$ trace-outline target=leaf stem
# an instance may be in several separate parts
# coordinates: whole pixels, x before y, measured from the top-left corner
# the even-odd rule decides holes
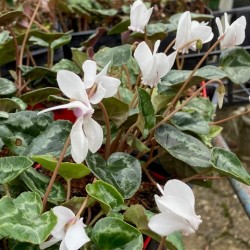
[[[48,199],[48,197],[54,183],[60,167],[64,157],[67,149],[70,143],[70,137],[69,135],[65,143],[61,152],[60,157],[55,168],[52,176],[49,183],[44,196],[43,199],[43,208],[44,210]]]
[[[157,249],[158,250],[163,250],[165,245],[166,240],[166,236],[163,236],[161,239],[160,243]]]
[[[93,226],[96,221],[103,215],[105,214],[103,213],[105,212],[101,211],[92,219],[92,221],[87,225],[91,227],[92,226]]]
[[[24,39],[23,39],[20,51],[19,62],[19,68],[21,67],[23,63],[23,58],[24,52],[26,45],[26,41],[27,43],[29,33],[31,29],[31,27],[35,19],[35,17],[41,4],[42,0],[39,0],[30,21],[26,31],[25,34]],[[18,87],[21,88],[22,83],[21,74],[21,70],[19,70],[18,75]]]
[[[186,87],[193,76],[198,69],[208,56],[211,51],[219,44],[224,37],[224,35],[222,35],[209,49],[204,55],[193,70],[190,74],[189,76],[185,81],[182,86],[179,90],[177,94],[176,94],[174,98],[169,105],[166,111],[165,110],[165,114],[168,114],[171,109],[172,109],[179,98],[181,94]]]
[[[246,110],[248,111],[245,111],[239,114],[234,115],[224,119],[217,121],[209,123],[209,125],[215,125],[223,123],[233,119],[249,113],[250,111],[250,110]]]
[[[212,82],[218,82],[218,83],[223,85],[222,81],[218,79],[213,79],[211,80],[210,80],[203,85],[197,90],[188,98],[179,106],[168,115],[162,120],[152,128],[149,132],[150,134],[154,132],[153,131],[168,120],[176,113],[180,110],[190,101],[200,93],[206,86]]]
[[[105,107],[101,101],[99,104],[99,106],[101,109],[103,113],[104,118],[106,126],[106,132],[107,130],[106,136],[106,140],[104,156],[106,160],[107,160],[110,154],[111,137],[110,124],[108,114]]]
[[[174,44],[176,40],[176,38],[171,41],[171,42],[164,51],[165,55],[167,53]]]
[[[66,180],[67,184],[67,193],[66,200],[67,202],[70,198],[71,192],[71,179],[68,179]]]
[[[5,193],[8,197],[12,197],[11,196],[8,185],[7,183],[4,183],[3,186]]]
[[[128,89],[132,91],[132,85],[131,84],[129,71],[126,65],[124,64],[123,63],[122,67],[127,77],[127,82],[126,80],[128,88]]]

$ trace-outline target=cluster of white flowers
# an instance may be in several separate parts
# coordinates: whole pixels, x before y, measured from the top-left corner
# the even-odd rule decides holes
[[[72,72],[65,70],[58,71],[57,78],[59,87],[65,95],[71,99],[70,103],[46,109],[38,113],[42,113],[58,109],[72,109],[77,119],[73,126],[70,134],[71,144],[71,153],[75,162],[80,163],[85,159],[89,149],[93,154],[101,147],[103,140],[103,132],[102,128],[92,117],[94,110],[90,104],[98,104],[103,98],[107,98],[115,95],[120,84],[120,80],[107,75],[109,64],[106,65],[98,75],[97,72],[97,63],[91,60],[86,60],[82,67],[84,74],[83,81],[79,76]],[[153,53],[151,51],[146,42],[141,42],[135,50],[134,56],[141,70],[142,76],[142,83],[151,87],[155,87],[159,82],[171,69],[174,63],[177,53],[188,53],[189,49],[196,50],[196,41],[199,40],[203,43],[210,42],[214,35],[211,28],[204,22],[200,23],[196,21],[192,21],[190,12],[187,11],[181,15],[178,25],[175,45],[173,46],[174,52],[168,56],[164,53],[157,53],[160,44],[159,40],[155,42]],[[178,180],[171,180],[166,183],[163,190],[159,185],[158,187],[163,196],[154,195],[160,213],[151,218],[148,225],[151,230],[162,236],[166,236],[176,231],[180,231],[186,235],[195,232],[202,221],[199,216],[196,215],[194,206],[195,202],[194,194],[189,186]],[[76,219],[74,214],[70,209],[60,206],[52,208],[58,219],[57,225],[51,233],[53,237],[48,241],[41,244],[39,248],[44,249],[62,240],[59,250],[65,250],[70,249],[74,250],[78,249],[90,240],[85,232],[82,218],[77,220],[71,225],[69,223]],[[246,20],[244,15],[229,25],[226,12],[225,14],[225,29],[223,30],[221,22],[217,17],[216,21],[220,35],[222,49],[229,48],[240,44],[244,41],[245,37]],[[136,0],[131,7],[130,21],[131,20],[130,30],[143,33],[152,13],[153,8],[147,9],[142,0]]]

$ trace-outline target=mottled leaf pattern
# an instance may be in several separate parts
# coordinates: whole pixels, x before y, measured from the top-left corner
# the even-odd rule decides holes
[[[98,154],[89,154],[86,159],[87,165],[96,176],[100,179],[114,186],[122,195],[126,199],[131,198],[138,189],[140,185],[141,181],[141,169],[140,162],[135,158],[125,153],[118,152],[113,154],[108,158],[107,162]]]
[[[56,224],[57,220],[56,216],[50,211],[42,214],[42,203],[40,198],[37,193],[29,192],[25,192],[15,199],[8,197],[3,197],[0,201],[0,235],[11,238],[17,240],[21,242],[29,242],[35,244],[39,244],[44,241],[45,241]]]

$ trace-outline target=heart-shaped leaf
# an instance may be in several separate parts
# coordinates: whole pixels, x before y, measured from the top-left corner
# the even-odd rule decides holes
[[[126,199],[132,197],[139,187],[141,182],[141,169],[140,162],[134,157],[122,152],[118,152],[113,154],[108,158],[107,162],[98,154],[89,154],[86,159],[87,165],[96,176],[100,179],[114,186],[122,195]]]
[[[44,196],[46,190],[50,180],[51,179],[47,176],[38,172],[32,168],[30,168],[23,172],[20,176],[22,181],[28,186],[30,190],[37,193],[42,197]],[[63,187],[59,182],[55,182],[52,188],[48,199],[51,203],[58,204],[66,200],[66,193]]]
[[[243,48],[238,47],[238,48],[227,49],[222,51],[219,64],[223,69],[232,82],[236,83],[237,84],[242,84],[246,82],[250,79],[250,73],[249,69],[250,65],[250,54]]]
[[[3,98],[1,99],[0,100],[0,111],[10,112],[16,110],[21,110],[21,108],[14,100],[7,98]]]
[[[7,26],[11,24],[13,22],[19,17],[23,14],[23,12],[19,10],[14,10],[16,11],[12,11],[2,14],[0,17],[0,26]]]
[[[68,162],[63,162],[60,167],[59,169],[59,173],[57,173],[67,180],[76,179],[78,179],[84,177],[90,173],[90,171],[85,165],[81,164],[72,163]],[[31,159],[40,164],[46,169],[52,171],[54,171],[55,168],[57,163],[56,159],[51,155],[37,155],[33,156],[32,155]]]
[[[190,70],[171,70],[166,76],[162,78],[162,80],[158,85],[158,91],[160,94],[164,94],[168,95],[169,93],[176,92],[180,89],[181,86],[184,82],[189,76],[192,71]],[[194,85],[199,84],[202,80],[221,79],[225,78],[228,76],[224,73],[225,72],[217,67],[210,65],[203,67],[196,71],[196,72],[192,78],[190,79],[189,83],[186,87],[186,90]]]
[[[208,122],[206,122],[202,116],[197,112],[180,112],[182,111],[178,112],[171,118],[171,122],[178,128],[182,131],[189,131],[198,134],[208,134],[209,132],[209,127]]]
[[[29,158],[21,156],[13,156],[9,157],[4,157],[0,158],[0,184],[7,183],[13,180],[20,174],[27,169],[32,166],[33,163]]]
[[[5,78],[0,78],[0,96],[4,96],[14,94],[16,92],[16,88],[15,84],[11,81]]]
[[[137,250],[141,250],[143,246],[143,239],[141,233],[135,228],[121,220],[120,219],[107,217],[100,220],[96,223],[92,230],[91,238],[95,245],[100,249],[113,249],[132,250],[130,249]]]
[[[8,197],[3,197],[0,201],[0,235],[14,239],[23,242],[29,242],[35,244],[39,244],[46,240],[46,239],[50,234],[57,222],[57,218],[52,211],[47,212],[42,214],[43,206],[40,197],[37,193],[29,192],[23,193],[15,199]]]
[[[171,125],[165,124],[157,128],[155,132],[155,138],[158,143],[172,155],[176,158],[186,163],[191,166],[195,167],[195,169],[211,167],[210,166],[211,151],[199,140],[192,136],[182,132],[178,129]]]
[[[102,49],[101,49],[95,54],[94,59],[97,63],[99,65],[103,67],[104,67],[110,62],[111,62],[110,66],[122,66],[122,65],[127,63],[128,61],[132,56],[132,54],[131,45],[125,44],[127,45],[124,45],[118,46],[114,48],[110,48],[106,47]]]
[[[214,169],[218,172],[224,175],[229,176],[235,179],[248,185],[250,185],[250,176],[244,167],[243,167],[241,162],[234,153],[231,152],[221,148],[213,148],[212,151],[212,155],[211,162]]]
[[[121,208],[124,202],[122,197],[120,193],[111,185],[105,182],[99,180],[91,184],[86,185],[86,190],[89,195],[99,201],[103,205],[104,212],[107,213],[111,211],[112,210],[118,212]]]
[[[26,103],[32,106],[45,100],[47,100],[47,99],[49,95],[54,95],[61,94],[61,90],[57,88],[51,87],[47,87],[43,88],[40,88],[36,90],[30,91],[22,95],[20,98],[22,100]]]

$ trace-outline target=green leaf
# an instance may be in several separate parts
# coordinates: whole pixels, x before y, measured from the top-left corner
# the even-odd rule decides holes
[[[27,157],[19,156],[13,156],[9,157],[4,157],[0,158],[0,184],[8,183],[9,182],[13,180],[20,174],[24,171],[32,166],[33,162],[29,159]]]
[[[57,222],[57,218],[52,211],[47,212],[42,214],[42,203],[40,198],[38,194],[30,192],[25,192],[15,199],[7,197],[3,197],[0,201],[0,235],[11,238],[17,240],[21,242],[29,242],[35,244],[39,244],[46,240],[46,239],[50,234]]]
[[[99,180],[91,184],[86,185],[86,190],[89,195],[97,200],[102,204],[104,205],[103,208],[105,213],[107,213],[111,211],[112,210],[116,212],[120,211],[124,203],[123,199],[120,193],[111,185],[105,182]]]
[[[5,42],[10,39],[9,32],[10,31],[3,30],[0,34],[0,44],[1,44]]]
[[[4,98],[0,99],[0,111],[10,112],[13,111],[17,110],[21,110],[21,108],[14,100],[7,98]]]
[[[143,239],[141,233],[136,229],[130,225],[119,219],[115,218],[111,218],[107,217],[100,220],[94,226],[91,234],[91,238],[95,245],[100,249],[124,250],[141,250],[143,246]]]
[[[64,120],[57,120],[59,121],[55,121],[48,126],[45,131],[35,138],[32,141],[26,149],[23,154],[28,156],[37,155],[42,155],[49,154],[55,156],[59,156],[62,150],[64,144],[71,130],[72,125],[73,124],[68,121]]]
[[[101,15],[111,17],[116,15],[118,11],[119,10],[113,9],[91,9],[91,12],[97,15]]]
[[[108,35],[121,34],[123,32],[128,30],[128,27],[130,23],[130,19],[127,19],[127,18],[123,20],[112,27],[108,33]]]
[[[24,66],[20,67],[23,73],[23,76],[27,81],[32,82],[30,81],[40,80],[45,77],[51,79],[56,79],[56,72],[49,69],[45,67],[39,66],[32,67],[22,65]]]
[[[87,165],[96,176],[100,179],[114,186],[122,195],[126,199],[132,197],[139,187],[141,182],[141,169],[140,162],[135,158],[125,153],[117,152],[111,155],[106,162],[100,155],[96,154],[89,154],[86,159]]]
[[[190,70],[171,70],[166,76],[162,78],[161,82],[158,85],[158,90],[159,94],[164,94],[168,95],[170,91],[171,92],[177,92],[178,90],[184,82],[189,76],[192,71]],[[217,67],[210,65],[203,67],[196,71],[196,72],[189,82],[185,89],[187,89],[193,86],[194,85],[199,84],[202,80],[221,79],[225,78],[228,76],[224,73],[225,72]]]
[[[143,134],[147,134],[150,129],[154,127],[156,121],[155,116],[154,110],[153,106],[151,102],[151,97],[149,93],[147,93],[147,91],[141,88],[138,88],[138,92],[139,106],[139,118],[141,122],[142,120],[142,128],[140,125]]]
[[[94,55],[94,59],[97,63],[99,65],[102,67],[104,67],[110,62],[111,62],[110,66],[122,66],[122,65],[127,63],[128,61],[132,56],[132,54],[131,45],[125,44],[127,45],[123,45],[112,48],[106,47],[102,49],[101,49]]]
[[[188,164],[196,169],[199,168],[206,168],[210,167],[210,163],[211,153],[209,149],[200,141],[194,137],[185,133],[184,133],[172,126],[167,124],[164,124],[157,128],[155,132],[155,138],[158,143],[172,155],[176,158]]]
[[[90,173],[90,171],[85,165],[81,164],[72,163],[68,162],[63,162],[60,167],[59,170],[58,174],[60,175],[67,180],[74,179],[78,179],[84,177]],[[35,155],[31,157],[32,160],[39,163],[40,164],[46,169],[52,171],[54,171],[55,168],[57,163],[56,159],[51,155]]]
[[[133,135],[129,135],[126,141],[127,143],[130,147],[135,149],[139,151],[140,152],[145,152],[145,153],[150,151],[150,150],[143,142]]]
[[[2,14],[0,17],[0,26],[7,26],[11,24],[13,22],[19,17],[23,14],[23,12],[19,10],[14,10],[16,11],[12,11]]]
[[[0,76],[0,96],[12,95],[13,94],[16,92],[16,88],[15,84],[11,81],[5,78],[1,78]]]
[[[65,33],[47,33],[36,30],[30,38],[29,41],[33,42],[33,44],[38,45],[44,47],[50,47],[53,49],[55,49],[64,45],[70,42],[71,38],[71,37],[69,34]]]
[[[195,111],[199,113],[205,120],[209,122],[213,120],[215,113],[215,108],[216,106],[208,99],[210,98],[206,98],[200,97],[202,98],[197,97],[195,98],[194,98],[183,107],[183,110],[186,112],[193,112]]]
[[[20,98],[22,100],[26,103],[32,106],[43,101],[47,99],[49,95],[54,95],[61,94],[61,90],[57,88],[51,87],[44,87],[46,88],[41,88],[36,90],[30,91],[22,95]]]
[[[66,70],[71,71],[77,74],[80,74],[81,72],[81,68],[75,63],[67,59],[62,59],[52,67],[52,71],[53,70],[57,72],[60,70]]]
[[[79,50],[80,49],[75,48],[71,48],[72,54],[72,59],[81,70],[82,68],[82,66],[84,62],[85,61],[89,58],[88,57],[86,53]]]
[[[50,180],[50,177],[49,177],[38,172],[32,168],[30,168],[23,172],[20,176],[22,181],[27,185],[30,190],[37,193],[42,197],[44,196],[46,190]],[[53,186],[49,195],[48,201],[49,201],[54,204],[59,204],[64,201],[65,201],[66,197],[66,193],[63,187],[59,182],[54,182]]]
[[[208,122],[206,122],[202,116],[196,111],[190,113],[179,111],[171,118],[171,122],[178,128],[182,131],[188,131],[192,132],[196,134],[208,134],[209,132],[209,127]]]
[[[249,69],[250,65],[250,55],[244,48],[236,47],[237,48],[228,49],[224,50],[221,52],[219,64],[225,72],[232,82],[236,83],[237,84],[242,84],[246,82],[250,79],[250,73]]]
[[[212,150],[212,154],[211,163],[214,169],[218,172],[224,175],[229,176],[239,181],[248,185],[250,185],[250,176],[243,166],[242,166],[241,162],[233,152],[228,151],[221,148],[213,148]]]
[[[108,114],[109,119],[115,123],[118,127],[125,121],[127,120],[129,112],[129,105],[122,101],[114,97],[110,97],[112,98],[104,98],[102,101],[102,102],[105,107]],[[103,114],[101,110],[97,110],[94,115],[97,120],[103,120],[103,118],[101,118]]]

